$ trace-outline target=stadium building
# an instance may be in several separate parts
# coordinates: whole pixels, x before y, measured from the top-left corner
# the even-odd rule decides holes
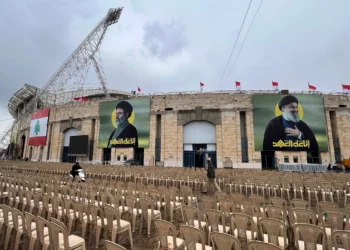
[[[246,91],[190,92],[158,93],[147,95],[109,90],[110,97],[106,97],[101,89],[91,89],[42,95],[37,102],[37,107],[34,113],[22,115],[20,119],[16,118],[25,111],[25,106],[40,89],[26,84],[13,95],[8,104],[9,113],[16,119],[12,132],[9,154],[17,158],[46,162],[70,162],[74,161],[117,165],[121,165],[126,161],[132,159],[144,166],[153,165],[168,167],[187,167],[192,166],[201,167],[205,165],[205,152],[209,154],[217,167],[250,168],[258,169],[273,168],[282,163],[289,164],[305,163],[326,164],[339,162],[350,157],[350,119],[349,115],[350,97],[341,93],[328,94],[301,92]],[[299,122],[287,118],[289,113],[298,115]]]

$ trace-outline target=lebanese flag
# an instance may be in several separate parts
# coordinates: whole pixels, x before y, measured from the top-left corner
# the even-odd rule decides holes
[[[47,130],[48,122],[48,118],[50,110],[50,108],[45,108],[32,114],[32,118],[30,126],[29,139],[28,145],[33,146],[45,146],[46,144]]]
[[[241,86],[241,82],[237,81],[235,83],[236,85],[236,89],[239,90],[240,90]]]
[[[138,92],[141,92],[141,90],[139,86],[138,88]]]
[[[308,83],[309,90],[317,91],[315,90],[317,89],[316,86],[312,85],[311,85]]]
[[[204,83],[200,82],[200,87],[203,87],[204,85]]]
[[[272,81],[272,85],[274,90],[277,91],[278,89],[278,82]]]
[[[344,93],[350,93],[350,85],[348,85],[342,84],[343,92]]]

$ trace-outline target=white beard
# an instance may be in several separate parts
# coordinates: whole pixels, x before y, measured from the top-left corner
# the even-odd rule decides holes
[[[119,122],[117,118],[116,121],[117,126],[119,126],[125,122],[126,120],[126,118],[124,117],[120,119],[119,118]]]
[[[285,111],[283,113],[284,120],[285,118],[287,121],[291,121],[295,123],[298,123],[300,120],[299,113],[298,113],[295,115],[294,116],[291,112]]]

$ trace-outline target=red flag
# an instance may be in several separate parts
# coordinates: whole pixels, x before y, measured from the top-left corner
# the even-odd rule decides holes
[[[342,84],[343,92],[346,93],[350,93],[350,85],[348,85]]]
[[[272,86],[278,87],[278,82],[272,81]]]
[[[138,88],[138,92],[141,92],[141,90],[139,86]]]
[[[241,86],[241,82],[236,81],[235,84],[236,82],[236,87],[237,87]]]
[[[83,96],[82,97],[78,97],[72,98],[76,101],[83,101],[81,102],[85,101],[88,101],[88,98]]]
[[[200,87],[203,87],[204,85],[204,83],[200,82]]]
[[[314,90],[315,92],[317,88],[315,87],[317,86],[311,85],[308,83],[309,90]]]

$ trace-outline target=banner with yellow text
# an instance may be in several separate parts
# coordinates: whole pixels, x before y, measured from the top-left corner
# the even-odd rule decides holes
[[[126,148],[130,147],[139,148],[149,148],[150,124],[150,98],[135,98],[137,99],[119,100],[100,103],[100,125],[98,147],[103,148]]]
[[[291,151],[328,152],[328,140],[326,126],[325,111],[322,96],[318,95],[253,95],[253,102],[254,136],[255,151]]]

